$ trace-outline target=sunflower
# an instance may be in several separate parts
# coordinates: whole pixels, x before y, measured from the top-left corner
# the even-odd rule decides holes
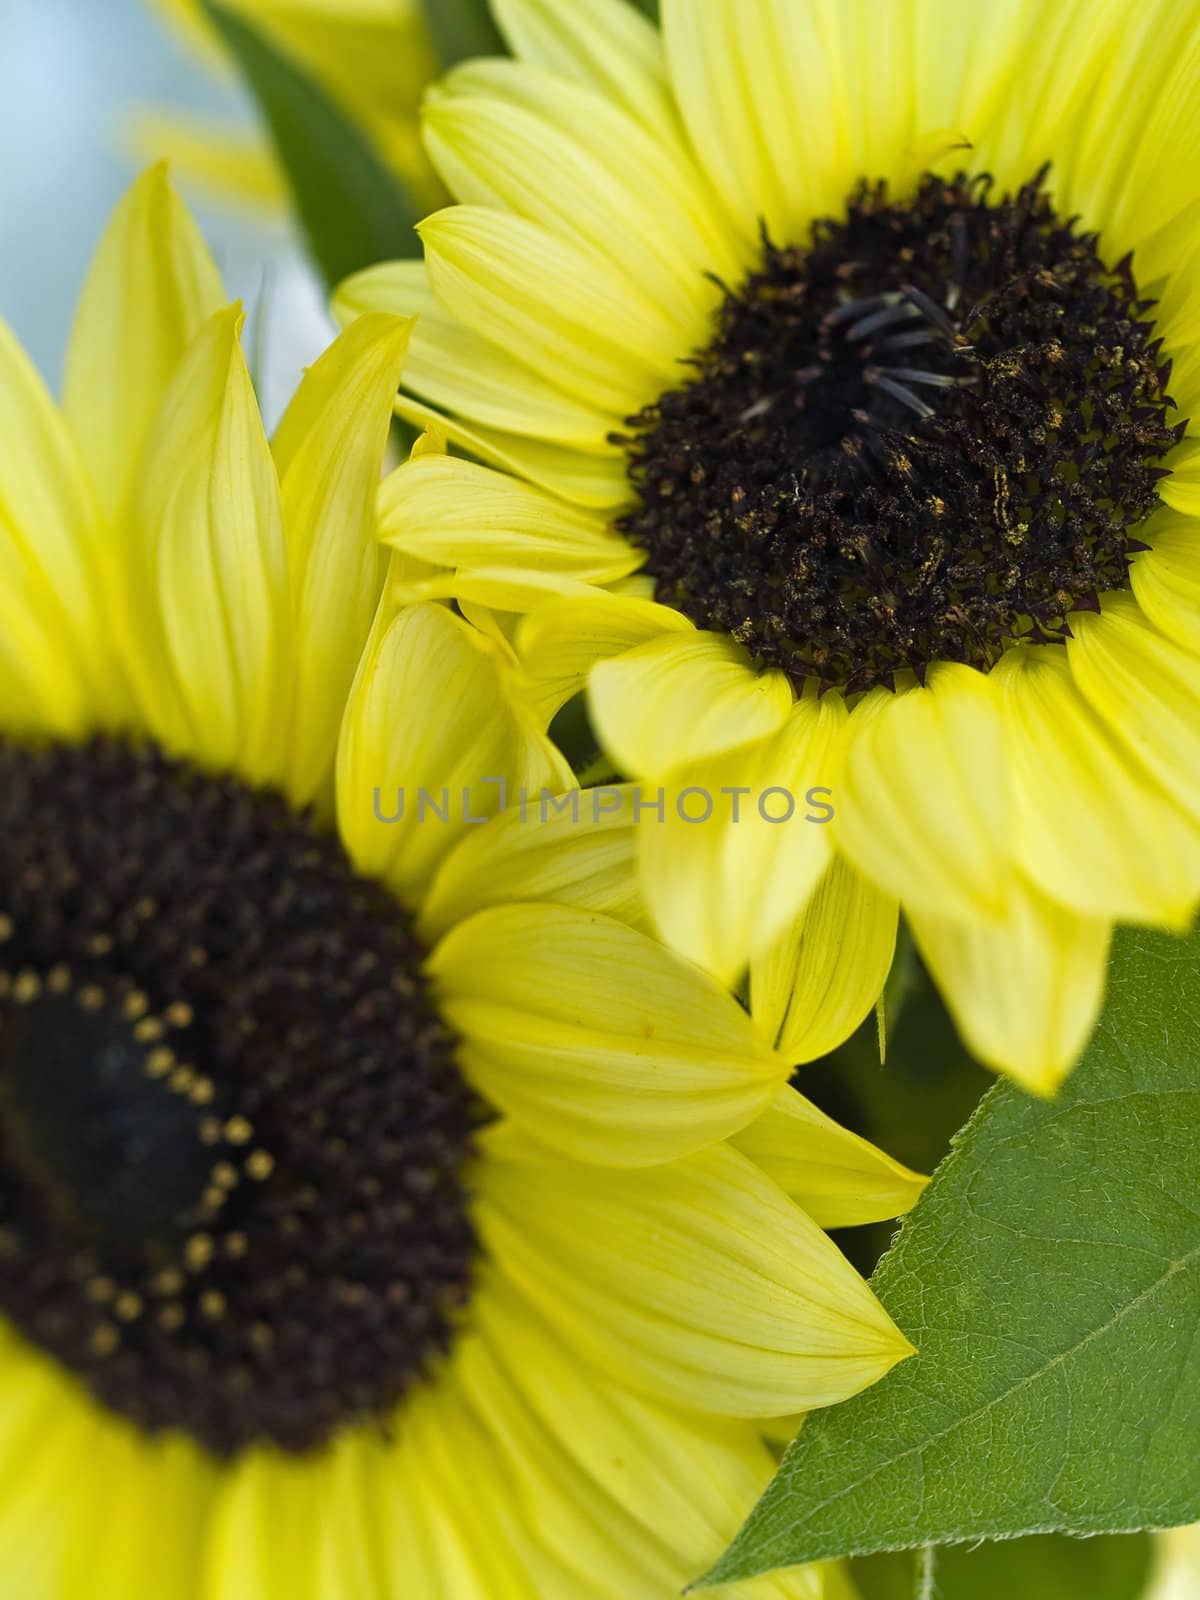
[[[251,22],[284,56],[313,77],[364,134],[419,207],[442,204],[446,195],[422,148],[418,120],[421,95],[437,67],[421,0],[227,0],[226,10]],[[266,137],[235,124],[182,115],[175,109],[144,108],[131,115],[129,132],[134,151],[156,158],[166,157],[183,178],[221,201],[281,214],[291,205],[287,185]],[[228,64],[199,0],[148,0],[155,10],[182,37],[198,60],[217,74],[226,72]]]
[[[1179,0],[1071,0],[1052,8],[1022,1],[663,0],[661,33],[621,0],[494,0],[516,60],[468,63],[428,97],[426,147],[461,203],[424,222],[425,265],[386,265],[348,282],[338,300],[343,317],[381,307],[420,313],[401,413],[441,425],[478,462],[421,460],[391,489],[384,538],[433,562],[461,597],[530,615],[517,641],[543,701],[587,683],[599,737],[626,776],[676,790],[746,791],[750,825],[735,826],[728,798],[707,827],[667,817],[644,831],[643,881],[661,933],[722,977],[804,985],[814,931],[865,952],[840,975],[845,1021],[867,1014],[886,976],[899,907],[974,1053],[1038,1091],[1050,1092],[1077,1056],[1099,1009],[1113,923],[1186,927],[1200,889],[1200,444],[1187,422],[1200,394],[1200,16]],[[783,828],[757,817],[754,791],[833,789],[831,825]]]
[[[788,1065],[729,993],[642,930],[628,820],[523,819],[502,791],[557,794],[571,775],[512,687],[516,667],[500,646],[441,604],[395,608],[384,594],[373,510],[409,324],[364,317],[313,366],[268,446],[238,341],[240,321],[186,212],[157,168],[136,183],[101,245],[74,328],[61,413],[8,333],[0,328],[0,1254],[0,1568],[21,1600],[401,1596],[406,1600],[669,1596],[713,1559],[771,1473],[770,1420],[857,1392],[911,1349],[819,1226],[897,1214],[922,1182],[826,1119],[787,1087]],[[818,1568],[765,1585],[763,1595],[820,1595]]]

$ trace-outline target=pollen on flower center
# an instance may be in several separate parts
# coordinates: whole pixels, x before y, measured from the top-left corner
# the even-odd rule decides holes
[[[470,1286],[475,1247],[464,1175],[477,1114],[421,975],[423,954],[405,914],[382,889],[357,877],[340,848],[279,798],[114,740],[30,750],[0,743],[0,1313],[87,1383],[100,1400],[150,1431],[178,1427],[223,1456],[262,1439],[294,1453],[314,1448],[344,1423],[386,1415],[447,1345]]]
[[[842,219],[815,223],[809,244],[783,249],[764,237],[762,267],[724,298],[713,343],[694,358],[695,377],[629,421],[630,477],[640,501],[621,524],[645,551],[658,596],[706,627],[733,633],[763,665],[852,690],[893,682],[895,672],[949,659],[987,669],[1013,641],[1063,639],[1072,609],[1096,609],[1100,592],[1125,587],[1137,526],[1155,506],[1164,456],[1182,436],[1187,423],[1169,424],[1168,372],[1129,258],[1109,268],[1097,237],[1054,211],[1042,172],[1014,196],[994,200],[988,177],[925,178],[910,203],[892,201],[882,184],[860,186]]]

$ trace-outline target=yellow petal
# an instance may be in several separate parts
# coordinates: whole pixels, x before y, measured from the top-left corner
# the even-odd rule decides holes
[[[87,1595],[90,1600],[125,1600],[133,1594],[191,1595],[216,1472],[198,1449],[183,1439],[153,1440],[96,1406],[80,1385],[5,1326],[0,1328],[0,1456],[8,1467],[0,1509],[0,1554],[6,1594],[17,1600],[59,1600],[64,1595]],[[131,1537],[129,1527],[111,1516],[112,1497],[133,1506],[155,1502],[158,1512]],[[79,1462],[87,1462],[89,1478],[81,1488]]]
[[[536,801],[523,807],[518,802],[461,840],[441,865],[420,911],[422,937],[432,942],[457,923],[489,907],[522,900],[551,902],[597,912],[637,927],[647,921],[638,886],[637,833],[630,786],[593,789],[578,794],[578,806]]]
[[[663,633],[694,633],[693,625],[681,613],[649,600],[597,592],[586,598],[561,600],[544,604],[524,618],[517,632],[517,649],[531,699],[548,721],[558,709],[585,687],[596,662],[621,654]]]
[[[145,108],[134,111],[128,118],[122,143],[139,163],[163,159],[189,192],[193,189],[224,204],[243,206],[261,220],[264,213],[284,217],[289,201],[285,179],[266,140],[256,131],[215,118],[179,115],[174,109]]]
[[[836,856],[803,909],[750,964],[751,1013],[782,1055],[794,1064],[817,1059],[847,1040],[876,1005],[891,967],[896,943],[898,908],[895,898],[873,886],[842,856]]]
[[[1159,493],[1166,504],[1190,518],[1200,518],[1200,441],[1190,435],[1170,455],[1171,476],[1161,482]]]
[[[59,1529],[68,1556],[59,1595],[87,1595],[90,1600],[126,1600],[127,1596],[153,1594],[171,1599],[192,1595],[206,1540],[218,1474],[210,1458],[183,1436],[149,1439],[129,1425],[96,1411],[86,1450],[73,1457],[56,1421],[51,1430],[55,1449],[67,1453],[77,1471],[79,1458],[89,1462],[89,1489],[76,1488],[71,1498],[79,1515],[91,1525],[72,1536]],[[132,1507],[154,1506],[154,1515],[139,1517],[135,1528],[112,1514],[113,1499]],[[13,1593],[25,1596],[19,1585]]]
[[[793,705],[778,732],[677,768],[667,776],[662,819],[647,820],[641,843],[643,881],[647,902],[663,938],[728,984],[734,982],[756,952],[765,949],[805,903],[831,860],[830,799],[836,793],[845,707],[840,695],[810,693]],[[824,802],[818,810],[808,797]]]
[[[1174,475],[1180,457],[1188,446],[1194,446],[1196,441],[1197,411],[1200,406],[1200,337],[1193,337],[1185,342],[1180,340],[1165,318],[1155,316],[1155,325],[1166,337],[1166,352],[1173,360],[1170,383],[1172,395],[1183,417],[1188,420],[1188,429],[1184,436],[1182,452],[1178,447],[1166,457],[1164,465],[1171,467]],[[1172,270],[1194,274],[1196,256],[1187,260],[1172,263]]]
[[[477,615],[484,611],[517,615],[564,597],[587,599],[594,591],[590,582],[566,574],[513,566],[470,568],[459,574],[447,568],[437,569],[433,576],[401,583],[392,590],[397,602],[405,604],[431,599],[456,601],[464,615]]]
[[[595,90],[644,123],[657,139],[677,142],[679,130],[666,79],[661,40],[656,29],[623,0],[579,0],[567,7],[555,0],[494,0],[493,11],[514,55]]]
[[[274,776],[280,764],[281,702],[286,706],[283,666],[287,641],[286,580],[278,485],[239,339],[242,315],[236,306],[213,317],[189,350],[167,387],[134,495],[122,630],[129,670],[146,727],[171,752],[188,755],[217,770],[235,769],[254,782]]]
[[[1068,210],[1082,210],[1108,243],[1110,256],[1118,256],[1154,235],[1193,202],[1196,190],[1188,175],[1200,165],[1200,112],[1195,91],[1200,65],[1200,35],[1192,8],[1156,0],[1147,8],[1146,26],[1131,36],[1123,6],[1089,4],[1081,7],[1080,70],[1084,77],[1079,113],[1064,119],[1058,142],[1065,147],[1061,185]],[[1063,93],[1056,73],[1054,85],[1059,100]],[[1128,181],[1133,171],[1140,176],[1136,185]]]
[[[823,1228],[843,1227],[890,1219],[906,1212],[914,1205],[929,1180],[902,1166],[866,1140],[840,1126],[790,1086],[782,1090],[765,1113],[731,1138],[730,1143],[760,1167]]]
[[[682,354],[675,331],[625,275],[590,252],[535,223],[481,207],[463,205],[436,213],[420,225],[432,287],[444,305],[477,333],[515,353],[536,372],[564,385],[570,394],[612,415],[612,428],[647,404],[677,377],[676,363]]]
[[[296,804],[306,804],[321,792],[330,776],[345,699],[370,629],[383,580],[383,560],[373,537],[376,502],[392,412],[411,327],[409,320],[376,315],[362,318],[342,334],[308,372],[281,423],[272,446],[281,481],[296,652],[292,675],[297,714],[292,730],[287,790]]]
[[[436,605],[415,606],[392,617],[385,601],[349,698],[338,754],[337,795],[341,836],[358,870],[384,881],[408,904],[417,904],[439,863],[459,839],[526,787],[536,798],[544,786],[556,794],[572,780],[555,750],[510,693],[496,648],[446,608]]]
[[[319,79],[350,116],[360,120],[378,144],[380,117],[403,121],[414,116],[422,90],[436,71],[436,58],[423,6],[408,0],[282,0],[233,0],[234,8],[263,25],[270,39]]]
[[[98,557],[103,540],[93,494],[74,443],[40,378],[6,325],[0,321],[0,727],[9,732],[40,730],[69,738],[109,719],[118,698],[110,630],[105,620]]]
[[[662,635],[597,665],[590,678],[590,708],[602,742],[620,770],[634,777],[662,777],[675,768],[768,735],[783,726],[794,697],[785,676],[778,671],[757,672],[744,649],[726,635],[690,630]]]
[[[404,1474],[395,1487],[396,1513],[412,1525],[411,1542],[419,1547],[419,1562],[398,1562],[396,1593],[460,1600],[527,1600],[530,1592],[555,1594],[558,1575],[555,1553],[542,1548],[501,1453],[467,1396],[457,1370],[452,1369],[411,1399],[405,1410]]]
[[[744,235],[753,237],[761,219],[775,240],[798,241],[806,224],[815,216],[840,211],[856,177],[848,120],[853,103],[841,84],[824,6],[768,0],[742,7],[710,6],[703,0],[670,0],[663,6],[663,27],[673,83],[696,151]]]
[[[1010,737],[1010,764],[1014,809],[1014,850],[1020,864],[1042,891],[1083,914],[1116,920],[1145,921],[1186,929],[1200,894],[1200,832],[1115,741],[1078,690],[1062,647],[1034,647],[1011,651],[992,674],[1003,696]]]
[[[631,496],[622,452],[605,456],[564,447],[480,424],[467,424],[452,416],[444,416],[424,404],[402,395],[396,400],[396,414],[417,429],[440,427],[448,441],[501,470],[522,476],[573,503],[587,507],[612,508],[628,503]]]
[[[511,1132],[489,1135],[481,1171],[478,1219],[482,1239],[503,1270],[564,1340],[614,1377],[670,1404],[731,1417],[766,1417],[836,1402],[875,1382],[912,1349],[828,1237],[751,1162],[724,1144],[663,1166],[628,1171],[591,1167],[549,1157]]]
[[[463,1066],[484,1095],[538,1138],[582,1160],[629,1166],[672,1159],[727,1135],[762,1111],[787,1076],[787,1066],[766,1045],[736,1001],[701,972],[643,934],[611,918],[563,906],[538,904],[495,907],[452,929],[432,955],[429,968],[444,1016],[462,1041]]]
[[[495,1559],[500,1527],[514,1520],[515,1510],[507,1485],[500,1479],[481,1429],[444,1376],[409,1395],[390,1429],[367,1427],[342,1432],[325,1452],[299,1461],[264,1449],[243,1457],[227,1471],[209,1543],[200,1592],[205,1600],[375,1600],[381,1595],[450,1596],[463,1600],[521,1600],[517,1562],[507,1548]]]
[[[603,584],[629,574],[643,561],[643,554],[611,530],[604,516],[582,510],[516,478],[450,455],[426,454],[401,466],[385,480],[378,503],[378,534],[383,542],[434,564],[469,573],[478,567],[531,568],[534,575],[557,574]]]
[[[1111,930],[1110,922],[1078,916],[1040,895],[1034,888],[1016,882],[1011,886],[1008,909],[1002,920],[955,922],[913,912],[910,919],[914,937],[969,1048],[981,1061],[1005,1073],[1036,1094],[1052,1095],[1080,1056],[1101,1008]]]
[[[726,247],[726,237],[693,167],[678,149],[666,147],[609,99],[542,69],[509,61],[485,61],[458,68],[425,100],[426,145],[458,199],[508,210],[575,239],[625,273],[673,325],[681,353],[708,343],[711,318],[721,292],[710,275],[736,282],[744,263]],[[640,240],[636,259],[621,244],[632,234]]]
[[[1170,512],[1161,513],[1138,535],[1153,547],[1138,555],[1130,566],[1130,579],[1133,592],[1143,613],[1158,630],[1189,651],[1200,654],[1200,520]]]
[[[326,1514],[323,1492],[329,1476],[328,1462],[300,1462],[265,1450],[257,1450],[239,1460],[224,1481],[205,1558],[201,1593],[205,1600],[323,1600],[319,1588],[321,1546]]]
[[[1200,1591],[1200,1525],[1191,1525],[1159,1532],[1154,1535],[1154,1561],[1150,1584],[1144,1594],[1144,1600],[1189,1600]]]
[[[190,344],[227,300],[217,270],[194,222],[168,180],[165,166],[160,164],[141,175],[118,206],[99,247],[82,293],[68,351],[63,408],[91,473],[105,517],[115,520],[125,500],[144,444],[166,388]]]
[[[610,414],[581,404],[550,379],[537,375],[516,356],[483,338],[452,316],[433,295],[424,261],[402,261],[369,268],[349,278],[339,288],[333,302],[334,314],[343,325],[371,311],[417,316],[404,373],[405,389],[434,405],[481,424],[618,461],[623,459],[620,448],[607,442],[613,425]]]
[[[687,1414],[646,1399],[574,1359],[547,1325],[510,1285],[499,1282],[477,1297],[475,1322],[480,1334],[459,1362],[462,1382],[495,1438],[537,1532],[575,1568],[569,1594],[601,1600],[655,1600],[677,1593],[725,1547],[770,1477],[773,1462],[752,1424]],[[769,1581],[753,1590],[760,1600],[820,1600],[820,1586],[791,1574],[782,1588]]]
[[[874,690],[853,713],[848,730],[848,751],[837,804],[839,845],[863,873],[907,904],[939,916],[996,916],[1002,914],[1008,871],[1006,856],[1009,809],[1003,723],[997,693],[987,676],[963,665],[944,663],[931,668],[927,685],[895,693]]]
[[[1132,595],[1103,596],[1103,615],[1079,614],[1072,619],[1074,637],[1067,643],[1067,656],[1075,682],[1100,719],[1132,759],[1187,816],[1200,821],[1200,659],[1161,634],[1145,619]]]

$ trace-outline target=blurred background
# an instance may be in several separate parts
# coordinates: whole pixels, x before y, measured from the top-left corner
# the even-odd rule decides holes
[[[133,107],[158,104],[253,122],[253,112],[234,79],[206,72],[144,0],[0,0],[6,44],[0,59],[0,316],[10,324],[57,394],[74,304],[93,250],[115,203],[138,169],[129,134]],[[243,298],[252,316],[266,316],[261,336],[249,329],[247,350],[256,337],[262,356],[258,387],[269,426],[275,422],[304,365],[323,349],[329,335],[321,291],[285,224],[204,203],[187,193],[225,277],[230,296]]]

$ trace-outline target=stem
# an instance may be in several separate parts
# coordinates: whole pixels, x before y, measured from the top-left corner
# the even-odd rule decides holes
[[[917,1586],[915,1600],[935,1600],[936,1586],[936,1547],[928,1544],[917,1553]]]

